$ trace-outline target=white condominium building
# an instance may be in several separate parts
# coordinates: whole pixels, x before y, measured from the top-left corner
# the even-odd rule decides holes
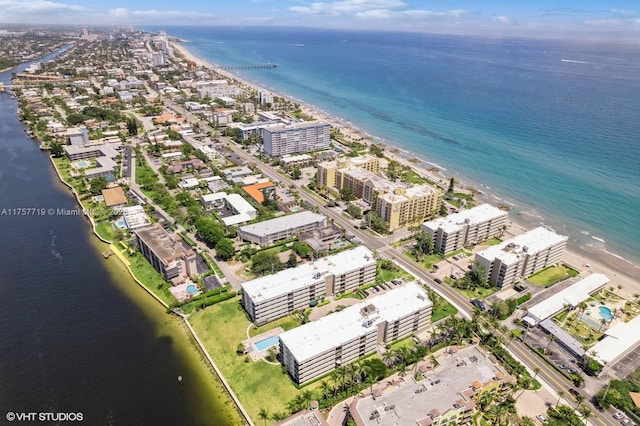
[[[338,253],[298,267],[281,271],[275,274],[259,278],[242,284],[242,304],[253,322],[260,325],[285,316],[296,310],[307,308],[322,296],[347,292],[375,280],[377,264],[372,252],[364,246],[360,246],[353,249]]]
[[[289,124],[274,124],[265,126],[262,131],[263,141],[263,147],[266,154],[273,157],[277,157],[289,154],[305,153],[328,149],[330,145],[330,124],[325,122],[312,121]]]
[[[469,245],[474,245],[487,240],[492,237],[496,237],[504,230],[507,225],[508,213],[488,204],[484,204],[447,216],[429,221],[422,224],[421,228],[431,236],[434,244],[435,250],[443,254],[451,252]]]
[[[307,211],[296,213],[260,222],[239,227],[237,231],[237,236],[242,239],[262,246],[269,245],[281,240],[285,240],[293,237],[303,232],[326,227],[327,223],[327,218],[323,215]]]
[[[550,265],[556,264],[560,261],[569,237],[560,235],[543,227],[539,227],[477,253],[474,259],[487,269],[488,278],[491,283],[501,287],[510,286],[514,284],[521,278],[527,277]]]
[[[320,376],[376,350],[377,345],[384,345],[405,337],[426,327],[430,322],[433,305],[426,293],[417,283],[413,282],[347,308],[340,312],[328,315],[318,320],[301,326],[280,335],[280,353],[282,362],[296,383],[301,384]]]

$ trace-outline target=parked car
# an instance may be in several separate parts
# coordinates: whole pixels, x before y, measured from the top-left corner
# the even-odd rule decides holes
[[[572,368],[568,368],[570,369],[567,369],[567,372],[570,374],[577,374],[578,372],[578,371]]]
[[[621,412],[616,412],[613,416],[614,419],[618,420],[624,417],[624,414]]]
[[[433,268],[437,270],[438,268],[439,270],[439,267],[436,263],[435,265],[434,263]]]
[[[571,394],[575,396],[581,395],[580,394],[580,393],[577,389],[573,388],[569,388],[568,391]]]
[[[626,418],[624,418],[620,423],[625,426],[627,426],[631,423],[630,419]]]
[[[568,365],[564,363],[562,363],[557,366],[561,369],[567,369],[568,367]]]
[[[545,415],[541,414],[538,414],[536,417],[540,422],[545,423],[546,423],[548,419]]]
[[[471,298],[470,303],[479,309],[484,311],[486,308],[485,303],[477,299],[472,299]]]

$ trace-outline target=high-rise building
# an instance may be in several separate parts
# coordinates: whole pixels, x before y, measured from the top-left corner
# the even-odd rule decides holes
[[[288,154],[306,153],[328,149],[330,145],[330,124],[318,121],[307,121],[290,124],[273,124],[263,127],[262,131],[264,152],[271,157],[279,157]]]

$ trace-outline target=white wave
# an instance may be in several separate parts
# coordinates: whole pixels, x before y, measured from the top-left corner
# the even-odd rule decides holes
[[[589,62],[576,60],[564,59],[565,58],[561,59],[561,62],[573,63],[586,64],[592,64],[592,62]]]
[[[589,233],[591,232],[584,230],[580,232],[584,235],[588,235],[587,236],[591,234]]]
[[[607,242],[603,239],[592,235],[591,238],[593,238],[593,239],[598,241],[602,243],[606,243]]]

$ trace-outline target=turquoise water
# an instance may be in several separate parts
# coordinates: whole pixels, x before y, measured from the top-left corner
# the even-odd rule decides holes
[[[198,293],[199,290],[198,289],[195,285],[188,285],[186,290],[188,294],[192,295]]]
[[[173,27],[167,31],[190,42],[186,46],[196,54],[221,65],[278,64],[278,68],[238,71],[243,78],[318,107],[355,125],[388,144],[395,145],[446,169],[443,173],[473,184],[495,203],[511,204],[513,218],[530,226],[544,224],[570,237],[570,247],[612,252],[640,265],[640,166],[640,124],[640,46],[545,40],[503,39],[483,39],[453,36],[279,28],[235,28]]]
[[[599,313],[600,317],[608,321],[612,320],[614,316],[613,315],[611,309],[605,306],[600,306],[599,309]]]
[[[254,345],[258,351],[263,351],[269,348],[278,344],[279,344],[279,337],[277,336],[272,336],[265,339],[263,339],[254,343]]]

